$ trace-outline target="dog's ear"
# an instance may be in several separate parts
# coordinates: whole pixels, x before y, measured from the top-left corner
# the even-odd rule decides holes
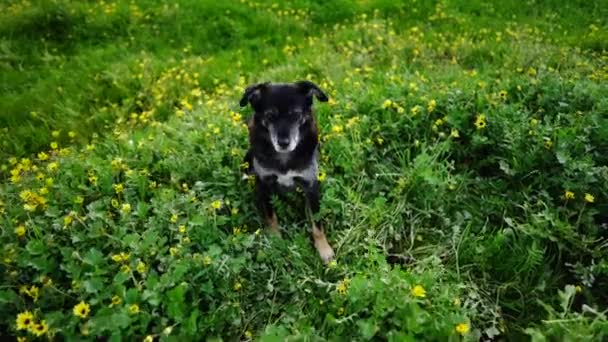
[[[266,90],[270,83],[265,81],[264,83],[260,83],[250,86],[246,88],[242,97],[239,103],[241,107],[245,106],[249,103],[253,103],[260,99],[263,92]]]
[[[302,80],[304,81],[299,81],[294,84],[300,89],[300,91],[309,96],[310,96],[314,95],[319,101],[323,102],[327,102],[328,98],[326,94],[314,83],[306,80]]]

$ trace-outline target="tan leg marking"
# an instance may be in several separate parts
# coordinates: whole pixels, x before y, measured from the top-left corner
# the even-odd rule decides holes
[[[314,245],[318,252],[323,262],[326,264],[333,260],[334,256],[334,252],[332,248],[329,244],[323,231],[322,228],[318,228],[314,223],[312,229],[312,234],[314,241]]]
[[[268,230],[273,234],[280,236],[281,234],[279,230],[278,220],[276,215],[277,214],[273,212],[272,216],[266,218],[266,223],[268,227]]]

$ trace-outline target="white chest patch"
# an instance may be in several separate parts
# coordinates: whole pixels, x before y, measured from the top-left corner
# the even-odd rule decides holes
[[[315,157],[313,160],[306,168],[299,170],[289,170],[284,173],[279,172],[278,170],[270,168],[264,168],[254,157],[253,162],[253,168],[256,175],[262,179],[269,176],[276,176],[278,183],[282,186],[287,187],[291,187],[295,185],[295,179],[299,178],[306,181],[310,183],[314,182],[317,178],[318,170],[318,164]]]

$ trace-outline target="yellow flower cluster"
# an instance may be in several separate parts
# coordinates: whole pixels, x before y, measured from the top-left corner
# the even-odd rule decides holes
[[[38,208],[43,209],[47,209],[47,199],[44,197],[30,190],[22,190],[19,195],[24,204],[23,203],[23,208],[27,211],[32,212],[37,210]]]
[[[16,320],[16,324],[17,330],[26,330],[35,335],[36,336],[40,337],[44,335],[48,332],[49,327],[45,320],[42,320],[36,324],[34,314],[29,311],[26,311],[18,314]]]
[[[570,190],[565,190],[563,195],[564,199],[568,200],[572,200],[576,198],[575,193]],[[595,201],[595,196],[589,193],[585,193],[584,195],[584,199],[586,203],[594,203]]]
[[[336,285],[336,289],[337,293],[341,295],[345,295],[347,292],[350,281],[350,279],[346,278],[345,278]]]

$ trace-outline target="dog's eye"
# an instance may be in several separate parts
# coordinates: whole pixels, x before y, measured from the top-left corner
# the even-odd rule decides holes
[[[277,113],[275,112],[267,112],[265,117],[266,119],[266,121],[272,121],[276,119],[277,117]]]

